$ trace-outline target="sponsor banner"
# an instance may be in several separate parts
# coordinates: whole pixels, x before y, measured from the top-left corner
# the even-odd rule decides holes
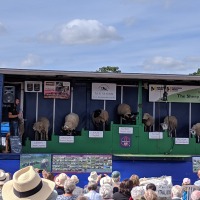
[[[130,148],[132,144],[131,142],[132,136],[131,134],[120,134],[120,146],[124,148]]]
[[[110,83],[92,83],[92,99],[99,100],[116,100],[116,84]]]
[[[163,96],[164,92],[167,97],[167,101],[170,102],[179,102],[196,103],[200,103],[200,86],[195,86],[177,85],[154,85],[150,84],[149,87],[149,101],[152,102],[164,102]]]
[[[52,98],[65,99],[69,99],[70,97],[70,82],[54,81],[45,81],[44,84],[44,98]]]

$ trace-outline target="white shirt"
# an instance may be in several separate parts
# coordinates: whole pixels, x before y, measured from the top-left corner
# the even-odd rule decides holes
[[[89,191],[87,194],[83,195],[89,198],[89,200],[102,200],[102,198],[100,194],[93,190]]]

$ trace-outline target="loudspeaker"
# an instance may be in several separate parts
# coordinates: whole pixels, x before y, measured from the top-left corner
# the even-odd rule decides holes
[[[4,86],[3,97],[3,103],[14,103],[15,99],[15,86]]]

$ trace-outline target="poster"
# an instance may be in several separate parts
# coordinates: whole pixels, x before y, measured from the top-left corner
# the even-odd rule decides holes
[[[68,155],[60,154],[56,154],[52,156],[52,172],[55,173],[67,172],[68,173],[85,173],[93,171],[95,171],[98,173],[111,173],[112,171],[112,155]]]
[[[51,171],[51,154],[21,154],[20,157],[20,168],[23,168],[27,166],[34,166],[32,167],[37,168],[43,170],[43,169],[49,172]]]
[[[196,173],[197,173],[197,172],[200,168],[200,157],[192,157],[192,162],[193,172]]]
[[[196,103],[200,103],[200,86],[196,86],[178,85],[151,85],[150,83],[149,88],[149,101],[152,102],[165,102],[165,100],[168,102],[177,102]],[[166,98],[164,101],[163,96],[163,95],[165,91]]]
[[[116,100],[116,84],[112,83],[92,83],[92,99],[95,100]]]
[[[44,98],[52,98],[65,99],[69,99],[70,97],[70,82],[56,81],[45,81],[44,84]]]

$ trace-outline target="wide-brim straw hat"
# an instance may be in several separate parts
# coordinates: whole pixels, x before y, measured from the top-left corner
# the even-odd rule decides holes
[[[4,200],[21,200],[19,199],[28,200],[46,200],[50,195],[53,191],[55,187],[55,183],[52,181],[46,179],[40,178],[39,174],[36,172],[32,166],[28,166],[15,172],[13,176],[13,179],[7,182],[3,185],[2,192],[2,196]]]
[[[70,179],[76,184],[79,183],[79,179],[76,175],[72,175]]]
[[[88,176],[88,180],[89,182],[93,181],[97,181],[98,180],[98,176],[96,171],[92,171],[90,174],[89,178]]]
[[[61,187],[65,187],[64,186],[65,181],[69,178],[65,173],[61,173],[54,178],[55,184]]]
[[[4,185],[6,182],[10,180],[10,176],[8,172],[7,174],[4,170],[0,169],[0,186]]]

